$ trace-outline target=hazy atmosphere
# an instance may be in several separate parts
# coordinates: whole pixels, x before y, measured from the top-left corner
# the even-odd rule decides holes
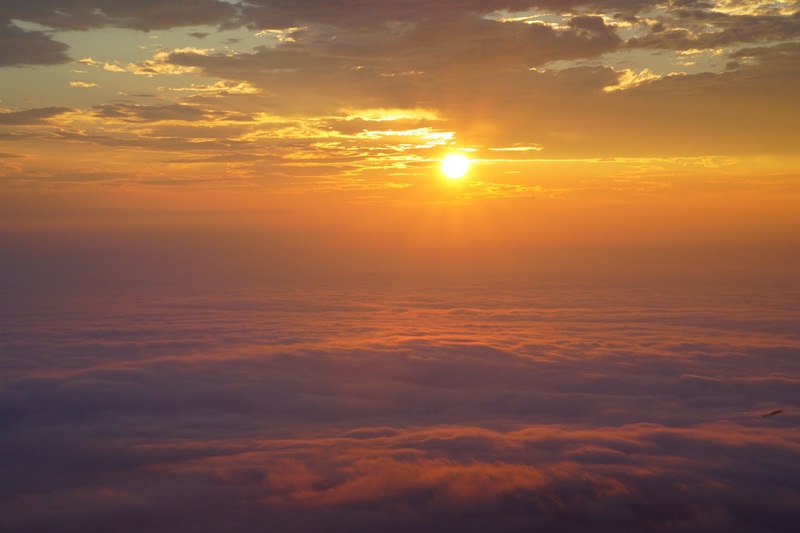
[[[800,1],[722,0],[363,1],[281,0],[45,0],[0,2],[0,530],[19,532],[424,532],[634,531],[795,532],[800,521],[800,317]]]

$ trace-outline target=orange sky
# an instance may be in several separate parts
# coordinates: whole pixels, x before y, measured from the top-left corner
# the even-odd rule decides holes
[[[573,0],[568,2],[406,2],[399,4],[331,2],[221,1],[122,4],[54,0],[30,6],[1,7],[0,192],[3,242],[20,244],[34,231],[58,241],[60,231],[86,237],[119,232],[118,241],[143,232],[190,232],[201,242],[208,230],[259,235],[275,247],[303,245],[303,255],[323,255],[335,262],[360,255],[395,264],[399,255],[414,264],[428,256],[493,257],[494,266],[517,271],[524,259],[550,248],[582,253],[605,247],[638,247],[639,254],[677,256],[689,249],[726,249],[731,257],[767,254],[776,269],[799,252],[797,88],[800,78],[800,31],[795,2],[678,2]],[[473,162],[462,180],[444,179],[438,165],[447,153],[462,153]]]

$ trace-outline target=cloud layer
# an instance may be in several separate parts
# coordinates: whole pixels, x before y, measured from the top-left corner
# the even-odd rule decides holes
[[[800,482],[792,467],[800,454],[798,422],[798,314],[774,293],[748,294],[740,301],[729,291],[662,294],[655,290],[541,288],[510,291],[494,287],[419,292],[261,289],[160,296],[145,291],[119,298],[26,296],[14,310],[4,309],[4,372],[0,395],[3,438],[1,500],[3,526],[14,531],[36,531],[57,526],[64,531],[167,531],[179,526],[197,531],[235,530],[406,531],[522,531],[537,527],[567,531],[792,531]],[[785,412],[767,419],[760,416],[777,408]]]

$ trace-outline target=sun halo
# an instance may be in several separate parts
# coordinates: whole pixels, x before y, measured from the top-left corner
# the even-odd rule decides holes
[[[466,174],[469,169],[470,163],[469,159],[465,156],[460,154],[448,154],[443,159],[441,165],[441,171],[448,179],[460,179]]]

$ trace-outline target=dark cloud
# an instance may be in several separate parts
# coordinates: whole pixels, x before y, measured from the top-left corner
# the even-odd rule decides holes
[[[647,36],[631,38],[626,44],[632,48],[656,48],[674,50],[713,49],[743,43],[772,42],[795,39],[800,34],[800,20],[797,16],[775,15],[770,16],[709,14],[704,11],[690,15],[686,15],[671,21],[671,25],[659,22]]]
[[[113,119],[128,122],[149,122],[172,121],[182,121],[195,122],[209,120],[213,114],[192,106],[178,104],[154,106],[127,104],[108,104],[95,107],[95,115],[102,118]]]
[[[311,24],[322,24],[351,29],[383,27],[390,23],[403,23],[436,20],[441,21],[460,18],[466,15],[472,19],[502,9],[514,9],[523,10],[533,3],[525,0],[471,0],[467,1],[445,0],[426,2],[415,0],[408,2],[379,3],[347,0],[338,0],[330,2],[321,2],[314,0],[302,0],[295,2],[288,0],[255,0],[244,7],[244,16],[247,21],[261,28],[283,29]]]
[[[796,75],[799,68],[797,68],[797,60],[800,55],[800,43],[783,43],[774,46],[753,48],[743,48],[731,54],[731,57],[737,60],[754,60],[758,63],[755,68],[762,69],[774,75],[778,75],[781,72],[791,73]]]
[[[166,61],[176,66],[198,68],[206,75],[231,80],[246,80],[271,97],[270,105],[280,112],[335,113],[346,107],[359,108],[369,102],[369,107],[426,107],[441,108],[451,102],[465,103],[461,94],[469,87],[475,100],[486,96],[479,88],[517,72],[521,79],[531,67],[555,60],[594,57],[617,48],[622,42],[613,28],[597,17],[576,17],[565,30],[542,24],[507,23],[481,19],[461,18],[445,22],[424,22],[392,32],[357,31],[339,36],[324,32],[298,32],[292,35],[292,40],[274,47],[261,47],[250,53],[226,54],[204,54],[188,51],[173,52]],[[495,83],[489,92],[495,98],[506,98],[508,90],[530,94],[531,88]]]
[[[739,51],[729,58],[722,56],[714,69],[729,63],[728,72],[662,77],[608,95],[604,90],[622,84],[625,76],[638,74],[596,66],[576,66],[559,70],[547,69],[548,63],[601,57],[605,53],[638,47],[656,47],[678,50],[715,47],[796,35],[797,17],[774,15],[733,15],[717,12],[704,3],[682,3],[676,15],[667,10],[649,35],[623,42],[617,27],[598,16],[566,16],[564,26],[486,20],[467,8],[460,15],[439,18],[420,15],[414,22],[386,27],[362,22],[341,32],[332,12],[311,13],[310,17],[332,17],[324,23],[314,18],[308,26],[294,29],[275,47],[260,47],[249,53],[206,54],[188,51],[172,52],[165,61],[179,67],[199,69],[204,75],[239,82],[244,80],[264,91],[257,104],[277,114],[334,115],[344,109],[369,107],[434,109],[449,121],[439,126],[457,131],[462,142],[481,146],[526,143],[544,146],[543,155],[651,155],[666,148],[673,155],[785,152],[794,150],[788,115],[782,110],[796,105],[791,93],[797,65],[766,52],[754,52],[745,63]],[[386,7],[388,19],[401,19],[407,5]],[[791,44],[779,45],[782,55],[792,54]],[[759,100],[764,91],[777,97],[769,102]],[[288,5],[270,4],[274,10],[289,9]]]
[[[109,26],[147,31],[177,27],[199,25],[208,25],[217,26],[227,24],[236,19],[237,8],[230,3],[218,0],[180,0],[169,2],[161,2],[157,0],[142,0],[135,3],[123,3],[113,0],[45,0],[33,3],[22,3],[6,4],[0,7],[0,20],[9,20],[13,19],[38,23],[55,29],[68,30],[85,30]]]
[[[477,20],[487,15],[502,11],[514,13],[534,9],[550,11],[566,15],[574,13],[607,13],[620,19],[636,21],[636,14],[651,14],[656,7],[662,28],[677,25],[698,24],[697,30],[711,24],[718,24],[723,31],[705,35],[719,42],[733,42],[737,39],[752,40],[756,34],[762,38],[771,31],[783,35],[796,35],[796,17],[783,16],[772,7],[766,5],[753,14],[732,14],[718,10],[715,2],[695,0],[665,4],[648,0],[471,0],[467,2],[451,0],[380,3],[349,0],[321,2],[317,0],[255,0],[238,4],[217,0],[184,0],[167,4],[153,0],[128,5],[110,0],[50,0],[35,3],[0,7],[0,20],[8,21],[13,19],[33,22],[57,29],[89,29],[109,26],[136,29],[145,31],[185,26],[204,25],[223,27],[249,26],[260,29],[284,29],[318,25],[355,31],[383,29],[396,25],[446,24],[459,19]],[[643,46],[657,46],[655,36],[651,35],[640,41]],[[195,36],[208,34],[195,32]]]
[[[48,124],[48,119],[74,111],[73,109],[62,107],[49,107],[47,108],[30,109],[21,111],[0,113],[0,125],[29,125]]]
[[[243,19],[259,28],[283,29],[311,24],[330,25],[351,30],[367,28],[383,27],[392,23],[414,23],[424,21],[437,21],[441,23],[462,17],[479,18],[498,12],[524,12],[531,9],[547,10],[562,14],[578,12],[611,12],[631,15],[662,4],[651,0],[447,0],[429,1],[415,0],[403,2],[382,3],[366,2],[358,0],[341,0],[322,2],[315,0],[302,0],[295,2],[287,0],[254,0],[244,5]],[[707,7],[707,2],[691,2],[701,7]]]
[[[386,3],[365,2],[358,0],[342,0],[322,2],[317,0],[255,0],[238,4],[217,0],[182,0],[165,4],[156,0],[145,0],[132,4],[121,4],[112,0],[49,0],[40,2],[1,6],[0,20],[20,20],[33,22],[57,29],[76,29],[83,30],[108,26],[145,30],[197,25],[228,27],[247,24],[262,28],[284,29],[309,24],[323,24],[347,28],[379,27],[394,22],[414,22],[422,20],[445,20],[461,16],[480,17],[500,10],[523,11],[531,7],[562,12],[578,9],[590,11],[607,10],[634,13],[651,7],[657,3],[646,0],[472,0],[468,1],[444,0],[425,2],[420,0]],[[706,3],[696,2],[699,7],[706,7]]]
[[[38,31],[28,31],[11,24],[0,25],[0,67],[35,65],[52,65],[61,64],[71,61],[67,53],[69,46],[54,40],[44,32]],[[0,24],[2,24],[2,17],[0,17]]]
[[[99,146],[137,148],[156,151],[175,152],[199,151],[208,150],[227,152],[238,147],[243,148],[252,147],[252,142],[225,139],[219,140],[210,140],[206,139],[194,141],[190,138],[182,137],[172,137],[142,136],[134,139],[129,136],[109,134],[105,135],[91,134],[61,130],[45,134],[44,139],[94,144]],[[179,122],[181,119],[166,118],[169,114],[163,115],[156,113],[155,117],[147,119],[133,117],[123,119],[124,122],[148,124],[174,120]],[[192,121],[183,119],[184,122],[192,123]],[[197,131],[194,131],[195,136],[199,136]]]

